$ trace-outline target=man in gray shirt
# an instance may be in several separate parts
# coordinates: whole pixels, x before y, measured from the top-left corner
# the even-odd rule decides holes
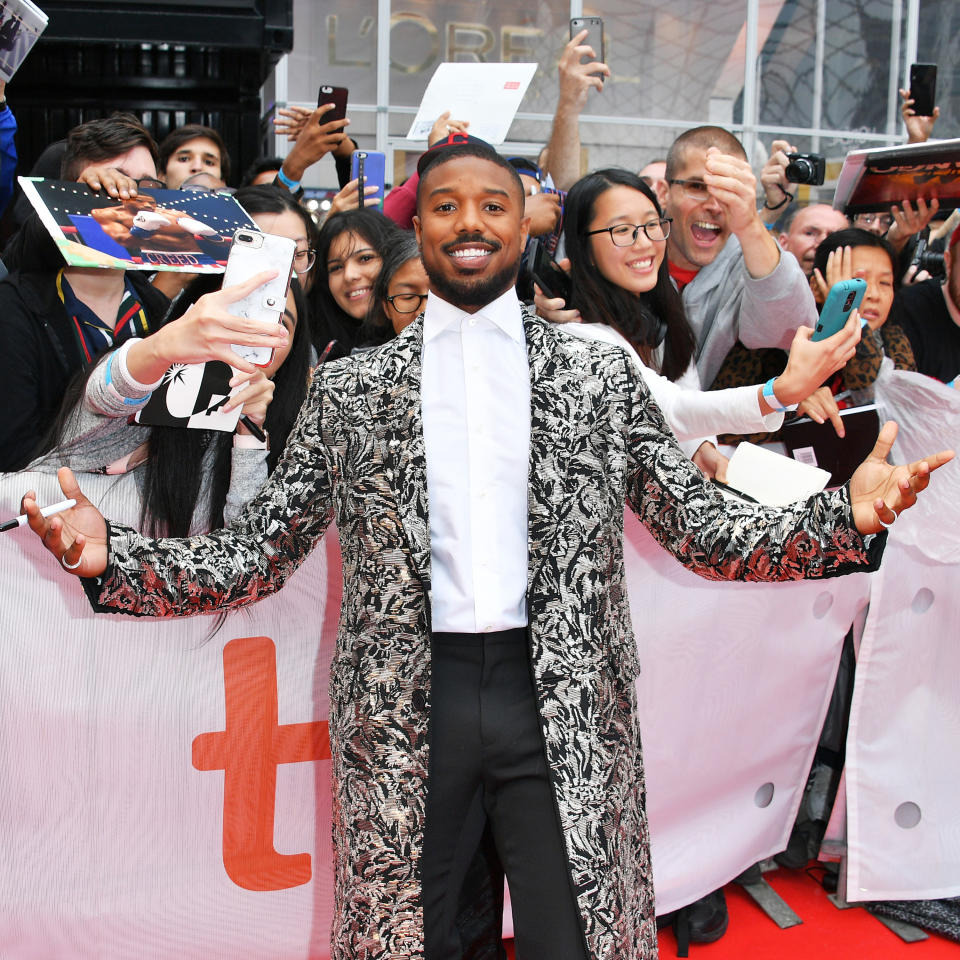
[[[666,164],[666,180],[657,184],[659,198],[667,216],[673,219],[667,250],[670,272],[681,291],[685,309],[696,338],[696,364],[704,389],[712,383],[729,350],[738,339],[748,348],[777,347],[787,350],[799,325],[815,326],[816,307],[806,279],[794,255],[782,251],[758,215],[756,200],[756,180],[739,140],[721,127],[703,126],[684,132],[671,146]]]

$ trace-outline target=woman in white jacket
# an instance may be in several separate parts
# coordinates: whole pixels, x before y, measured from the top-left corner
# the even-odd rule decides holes
[[[665,218],[653,191],[640,178],[626,170],[607,169],[586,175],[571,188],[564,205],[564,237],[572,284],[571,303],[536,295],[538,311],[552,321],[572,321],[567,328],[573,334],[621,344],[634,357],[654,397],[684,448],[708,475],[722,474],[725,461],[717,452],[711,435],[719,432],[748,433],[778,430],[784,410],[812,394],[831,373],[843,366],[853,354],[859,337],[859,319],[853,316],[842,332],[820,343],[811,342],[811,328],[799,326],[783,373],[766,384],[702,393],[694,362],[695,341],[678,292],[669,276],[665,253],[672,220]]]

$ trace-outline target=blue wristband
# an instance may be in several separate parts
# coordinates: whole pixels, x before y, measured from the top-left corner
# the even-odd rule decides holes
[[[765,384],[763,388],[762,394],[767,403],[777,412],[784,412],[796,409],[797,404],[789,405],[784,405],[779,401],[774,392],[774,382],[777,377],[771,377]]]
[[[292,180],[285,175],[281,167],[277,172],[275,179],[285,186],[289,192],[294,193],[300,189],[301,183],[299,180]]]

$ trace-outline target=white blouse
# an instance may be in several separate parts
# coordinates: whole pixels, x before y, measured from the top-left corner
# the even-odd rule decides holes
[[[715,442],[715,433],[758,433],[778,430],[783,423],[783,412],[775,412],[765,415],[760,410],[757,385],[737,387],[713,391],[703,391],[693,361],[677,382],[670,381],[647,366],[627,339],[609,325],[593,323],[569,323],[562,326],[563,330],[579,337],[596,340],[621,346],[630,354],[641,373],[652,395],[678,439],[683,450],[689,457],[706,439]]]

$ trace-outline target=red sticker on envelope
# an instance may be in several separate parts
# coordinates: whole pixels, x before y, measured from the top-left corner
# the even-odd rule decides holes
[[[519,89],[520,85],[520,81],[508,81],[504,83],[504,89],[508,90],[512,90]]]

